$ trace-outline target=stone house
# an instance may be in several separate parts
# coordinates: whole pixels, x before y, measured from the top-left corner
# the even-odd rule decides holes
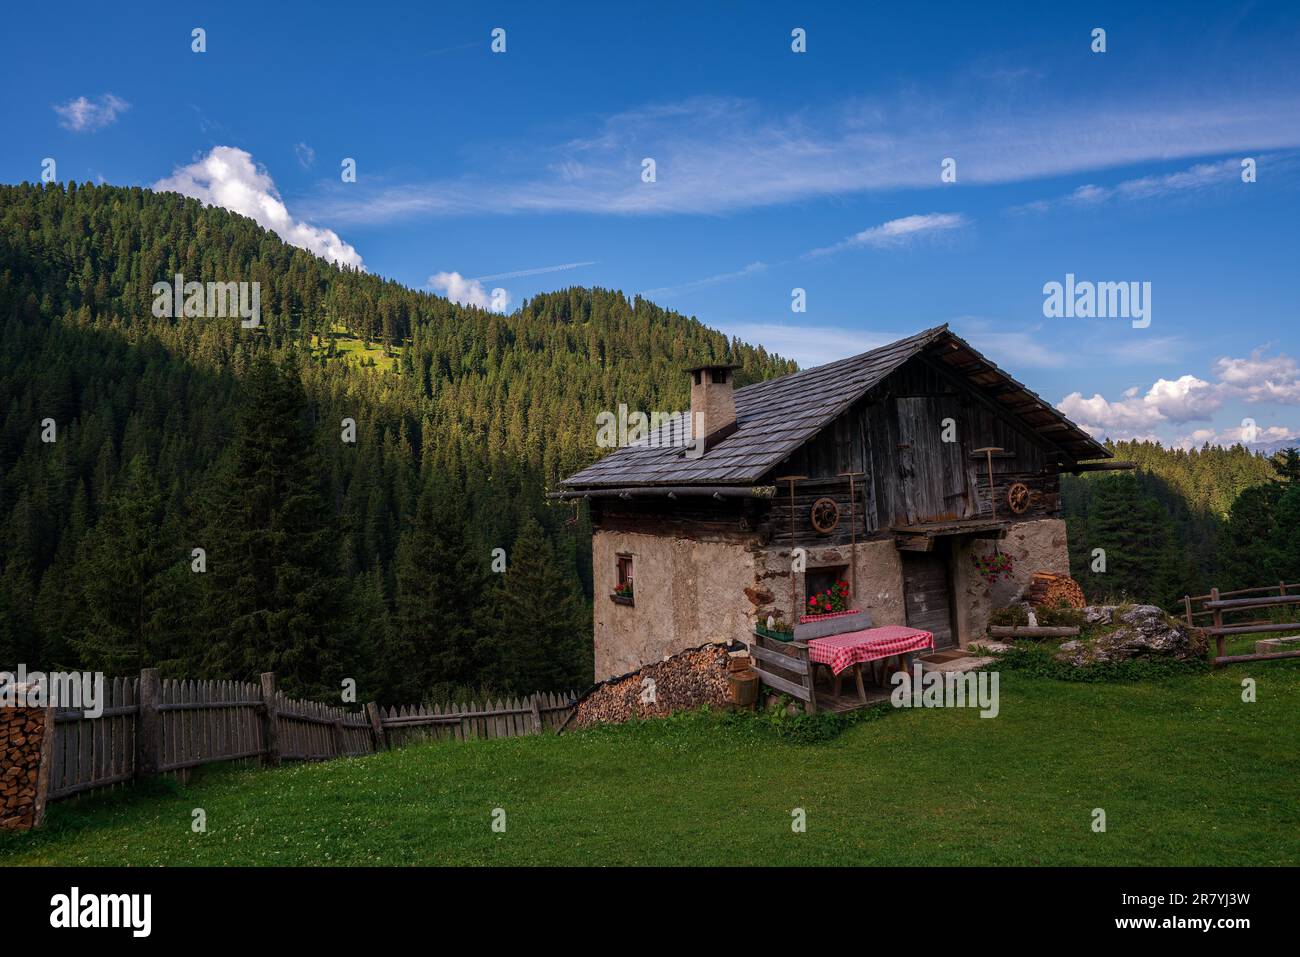
[[[984,633],[991,610],[1018,597],[1036,570],[1069,574],[1065,523],[1060,516],[1059,475],[1108,467],[1109,452],[1045,401],[989,361],[944,325],[847,359],[733,390],[733,368],[717,365],[692,368],[692,418],[703,445],[685,449],[663,427],[649,438],[617,450],[565,480],[556,498],[588,500],[593,524],[595,673],[598,681],[707,641],[750,640],[754,623],[773,615],[792,623],[806,608],[807,597],[840,580],[851,582],[853,607],[869,610],[876,625],[907,624],[934,632],[936,648],[963,647]],[[990,585],[972,559],[996,549],[1012,558],[1011,574]]]

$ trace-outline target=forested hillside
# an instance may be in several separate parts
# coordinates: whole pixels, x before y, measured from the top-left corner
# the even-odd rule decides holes
[[[1133,473],[1095,473],[1062,479],[1063,505],[1069,531],[1072,574],[1093,600],[1128,598],[1155,602],[1172,609],[1185,594],[1206,594],[1213,585],[1225,590],[1300,580],[1300,458],[1293,448],[1268,459],[1239,445],[1230,448],[1168,449],[1151,442],[1106,443],[1118,460],[1135,462],[1139,467]],[[1093,572],[1095,548],[1105,549],[1105,571]]]
[[[274,668],[292,693],[335,694],[343,678],[357,678],[362,698],[411,701],[450,687],[485,686],[502,693],[577,686],[591,679],[589,529],[580,511],[546,503],[544,489],[596,457],[595,414],[618,406],[674,411],[690,404],[683,367],[702,360],[738,363],[740,383],[791,372],[793,365],[642,300],[603,290],[572,289],[531,299],[510,317],[492,314],[323,262],[239,216],[176,195],[116,187],[0,185],[0,665],[79,666],[126,674],[144,662],[184,676],[243,676]],[[188,280],[261,282],[262,325],[245,330],[236,319],[154,318],[152,284],[179,273]],[[506,549],[506,572],[492,572],[492,549]],[[343,337],[369,358],[348,362]],[[344,441],[344,419],[355,419],[355,442]]]
[[[83,667],[124,675],[146,664],[187,677],[249,677],[272,668],[290,693],[326,696],[354,677],[361,698],[408,702],[469,685],[504,693],[577,687],[591,679],[590,528],[582,510],[547,503],[545,489],[595,458],[595,415],[605,409],[678,410],[690,405],[684,366],[703,361],[738,363],[738,385],[792,371],[794,365],[639,299],[604,290],[573,289],[536,297],[508,317],[489,313],[319,260],[241,217],[173,194],[110,187],[0,186],[0,666]],[[1300,469],[1294,456],[1273,463],[1242,448],[1183,451],[1127,442],[1113,447],[1117,458],[1138,461],[1138,473],[1091,475],[1062,482],[1073,570],[1093,598],[1127,596],[1172,605],[1183,593],[1300,578]],[[152,284],[179,273],[188,280],[261,282],[262,325],[245,330],[236,319],[154,317]],[[1106,549],[1107,572],[1091,572],[1092,549]],[[505,573],[492,571],[493,549],[505,549]]]

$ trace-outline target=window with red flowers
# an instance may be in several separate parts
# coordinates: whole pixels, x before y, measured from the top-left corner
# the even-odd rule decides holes
[[[617,554],[616,559],[616,583],[613,596],[617,599],[629,604],[633,602],[634,595],[633,582],[633,557],[629,554]]]
[[[805,574],[805,600],[802,615],[825,614],[849,610],[848,565],[822,568],[809,568]]]

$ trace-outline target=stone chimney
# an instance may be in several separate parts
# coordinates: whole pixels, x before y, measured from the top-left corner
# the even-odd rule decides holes
[[[738,366],[722,364],[696,366],[686,371],[692,376],[691,397],[692,424],[696,438],[704,437],[704,451],[735,431],[737,425],[733,386],[734,369]]]

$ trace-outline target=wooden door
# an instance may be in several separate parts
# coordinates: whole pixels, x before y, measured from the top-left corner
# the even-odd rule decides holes
[[[952,612],[952,594],[949,575],[949,549],[938,545],[935,552],[902,552],[906,622],[908,626],[925,630],[933,633],[935,649],[952,648],[956,643]]]
[[[963,459],[963,421],[956,399],[946,396],[900,397],[895,400],[898,419],[898,468],[901,497],[908,525],[966,518],[971,512],[971,498],[967,493],[967,464]]]

